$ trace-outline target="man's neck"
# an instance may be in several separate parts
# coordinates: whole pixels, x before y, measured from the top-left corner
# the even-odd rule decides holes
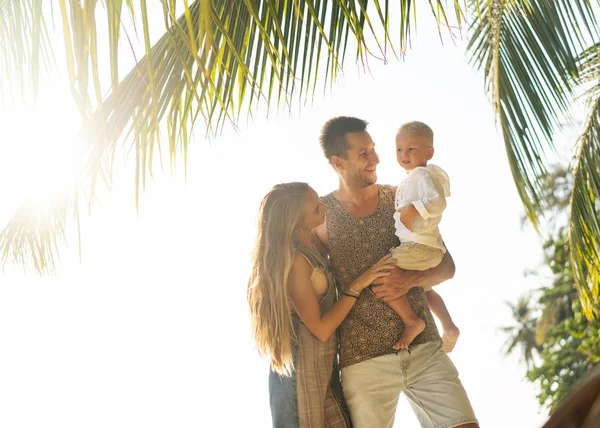
[[[373,184],[365,187],[356,187],[345,183],[340,179],[338,188],[335,193],[335,196],[338,201],[342,201],[352,205],[360,207],[372,200],[374,197],[378,197],[379,192],[377,184]]]

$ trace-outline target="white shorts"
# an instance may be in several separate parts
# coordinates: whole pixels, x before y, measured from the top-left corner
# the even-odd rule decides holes
[[[392,250],[392,255],[398,267],[407,270],[413,270],[422,271],[437,266],[442,261],[445,251],[426,245],[413,242],[405,242]],[[427,291],[431,289],[431,288],[424,290]]]
[[[342,369],[342,384],[346,401],[349,407],[354,428],[389,428],[393,426],[397,403],[401,392],[405,393],[422,427],[429,428],[450,428],[470,423],[478,423],[467,395],[458,377],[458,373],[454,365],[442,348],[441,342],[430,342],[413,346],[410,353],[404,350],[351,365]]]

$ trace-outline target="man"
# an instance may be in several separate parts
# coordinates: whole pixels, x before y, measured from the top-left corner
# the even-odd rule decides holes
[[[472,408],[454,366],[441,347],[441,339],[434,322],[422,287],[435,285],[454,276],[454,262],[447,251],[440,265],[425,271],[403,271],[397,268],[388,276],[380,279],[370,288],[363,290],[356,304],[340,327],[341,336],[340,363],[344,392],[355,428],[374,427],[372,428],[392,427],[400,391],[404,391],[423,427],[449,428],[453,427],[472,428],[478,427]],[[328,207],[325,223],[316,230],[316,235],[329,253],[340,290],[346,290],[351,282],[399,243],[394,231],[394,187],[377,185],[376,169],[379,161],[373,141],[366,130],[367,122],[353,117],[337,117],[330,120],[323,126],[320,142],[326,157],[339,176],[339,188],[323,198]],[[393,300],[406,294],[414,311],[426,324],[424,331],[415,338],[410,349],[396,352],[392,347],[402,332],[402,321],[385,302]]]

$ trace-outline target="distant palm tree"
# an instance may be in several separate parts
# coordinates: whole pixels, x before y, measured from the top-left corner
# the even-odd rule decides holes
[[[515,324],[510,326],[502,327],[501,330],[508,336],[504,346],[503,352],[508,355],[518,350],[520,357],[527,366],[528,370],[533,367],[534,359],[534,355],[539,354],[540,348],[536,341],[536,319],[530,306],[530,300],[528,296],[521,296],[515,305],[507,301],[507,305],[510,307]]]
[[[75,195],[86,186],[93,189],[100,176],[110,182],[113,154],[123,146],[136,155],[136,189],[142,187],[160,141],[160,130],[165,130],[171,160],[178,151],[186,152],[189,139],[198,118],[215,134],[226,125],[233,126],[243,114],[251,115],[260,103],[293,109],[314,96],[318,84],[330,85],[343,68],[349,40],[356,48],[353,57],[364,64],[369,58],[384,58],[402,53],[409,43],[417,2],[413,0],[394,2],[371,0],[227,0],[163,1],[165,34],[152,46],[146,0],[98,0],[0,0],[0,96],[11,95],[14,81],[37,94],[42,66],[53,62],[46,25],[51,10],[59,12],[72,94],[84,120],[79,138],[85,145],[81,161],[83,174],[76,180],[76,192],[57,203],[54,211],[44,216],[29,216],[24,206],[0,235],[0,249],[3,259],[13,258],[23,264],[32,259],[38,271],[50,267],[58,238],[63,234],[68,214],[78,205]],[[576,147],[570,227],[571,253],[577,286],[588,317],[599,315],[600,249],[600,70],[599,0],[471,0],[444,7],[445,2],[429,0],[426,10],[435,14],[440,26],[449,26],[447,16],[452,12],[459,27],[469,16],[471,41],[468,50],[474,64],[485,70],[487,87],[499,121],[516,187],[534,226],[544,207],[542,178],[548,166],[545,153],[551,150],[555,130],[568,114],[569,106],[578,95],[589,99],[588,118]],[[129,13],[144,39],[145,55],[123,79],[119,74],[118,44],[123,38],[122,22]],[[108,29],[111,87],[106,97],[100,83],[97,38],[98,17],[105,17]],[[399,31],[399,43],[391,43],[390,30]]]
[[[537,344],[541,346],[546,340],[547,333],[563,322],[574,317],[573,304],[577,298],[577,292],[575,286],[569,253],[569,241],[565,228],[561,227],[553,237],[548,238],[544,244],[545,263],[550,269],[553,275],[552,284],[541,288],[539,303],[542,308],[541,313],[537,320],[536,327]],[[561,200],[557,200],[557,204],[561,205]],[[551,213],[550,217],[557,215]]]

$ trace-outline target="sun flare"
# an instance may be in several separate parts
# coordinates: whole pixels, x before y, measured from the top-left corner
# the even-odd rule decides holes
[[[10,160],[2,167],[7,168],[14,180],[7,186],[12,194],[20,196],[21,202],[25,202],[40,209],[44,209],[53,203],[59,195],[72,191],[74,181],[81,166],[79,165],[81,157],[73,138],[80,124],[80,118],[73,112],[72,101],[67,97],[57,98],[53,103],[40,105],[36,110],[24,109],[11,112],[4,118],[0,132],[0,140],[2,144],[11,147],[8,149]]]

